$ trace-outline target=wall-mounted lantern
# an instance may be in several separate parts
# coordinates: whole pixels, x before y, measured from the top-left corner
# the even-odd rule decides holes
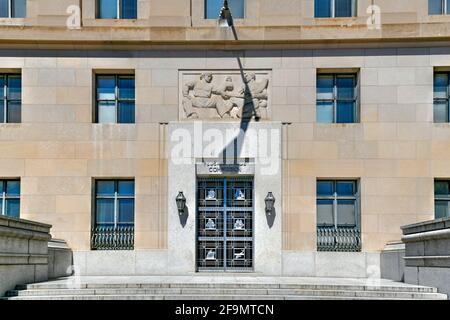
[[[178,210],[178,212],[180,216],[184,213],[186,205],[186,199],[182,191],[180,191],[177,196],[176,198],[176,202]]]
[[[265,209],[267,214],[270,215],[272,214],[274,208],[275,198],[272,192],[268,192],[268,193],[265,199]]]
[[[218,22],[219,27],[225,28],[230,27],[234,24],[233,23],[232,14],[228,4],[228,0],[224,0],[223,6],[220,12]]]

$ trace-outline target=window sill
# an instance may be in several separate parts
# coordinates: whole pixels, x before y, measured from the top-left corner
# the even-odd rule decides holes
[[[0,26],[25,26],[25,23],[26,19],[24,18],[0,18]]]
[[[83,19],[82,23],[83,27],[133,27],[146,26],[147,22],[146,20],[138,19],[106,19],[95,18],[91,19]]]
[[[320,21],[325,20],[325,21],[327,20],[331,21],[347,19],[355,19],[359,17],[357,16],[346,16],[344,17],[312,17],[316,20],[322,20]]]
[[[107,21],[111,22],[124,21],[130,21],[135,22],[139,19],[135,18],[96,18],[93,20],[98,21]]]
[[[91,124],[97,125],[108,126],[124,125],[136,125],[136,123],[101,123],[95,122]]]
[[[351,126],[360,125],[361,123],[362,122],[345,123],[326,123],[316,122],[317,125],[326,126],[333,126],[340,127]]]

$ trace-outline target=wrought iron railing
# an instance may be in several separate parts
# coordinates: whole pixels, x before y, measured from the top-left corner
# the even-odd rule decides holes
[[[325,251],[348,252],[356,252],[361,251],[361,235],[360,231],[356,228],[352,227],[338,227],[337,229],[334,227],[318,227],[317,232],[317,246],[318,251]]]
[[[91,248],[98,250],[134,250],[134,226],[129,226],[107,227],[97,226],[92,230],[91,243]]]

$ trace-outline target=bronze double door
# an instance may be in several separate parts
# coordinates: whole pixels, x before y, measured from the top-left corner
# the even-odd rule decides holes
[[[253,237],[254,196],[253,177],[236,177],[202,178],[198,177],[197,182],[197,248],[196,253],[197,271],[211,271],[226,272],[253,271],[254,242]]]

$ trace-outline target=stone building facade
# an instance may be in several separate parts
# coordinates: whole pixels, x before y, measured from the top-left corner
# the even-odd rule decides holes
[[[136,19],[99,19],[95,0],[27,0],[25,17],[0,18],[0,71],[6,88],[20,74],[20,99],[4,94],[5,105],[20,101],[20,116],[11,114],[12,123],[0,123],[0,177],[6,187],[9,180],[20,182],[20,217],[51,224],[53,237],[65,239],[74,252],[74,265],[81,274],[191,274],[204,271],[241,271],[277,275],[379,277],[380,253],[386,243],[401,238],[401,225],[435,219],[435,183],[450,178],[450,127],[447,121],[435,121],[446,109],[436,109],[436,75],[450,71],[450,16],[429,14],[429,0],[358,0],[352,17],[316,18],[314,0],[246,0],[244,19],[234,19],[234,27],[219,28],[216,19],[205,19],[205,0],[137,0]],[[134,115],[123,123],[117,123],[123,107],[134,104]],[[113,217],[104,227],[112,230],[98,230],[98,219],[107,219],[101,214]],[[176,198],[182,191],[187,204],[180,212]],[[267,210],[266,199],[270,191],[275,199],[274,208]],[[102,81],[115,84],[112,91],[99,91]],[[122,218],[129,231],[114,233]],[[114,181],[105,185],[105,195],[97,182]],[[128,237],[125,246],[118,245],[119,237]],[[209,149],[214,137],[225,138]],[[127,190],[127,181],[135,185]]]

